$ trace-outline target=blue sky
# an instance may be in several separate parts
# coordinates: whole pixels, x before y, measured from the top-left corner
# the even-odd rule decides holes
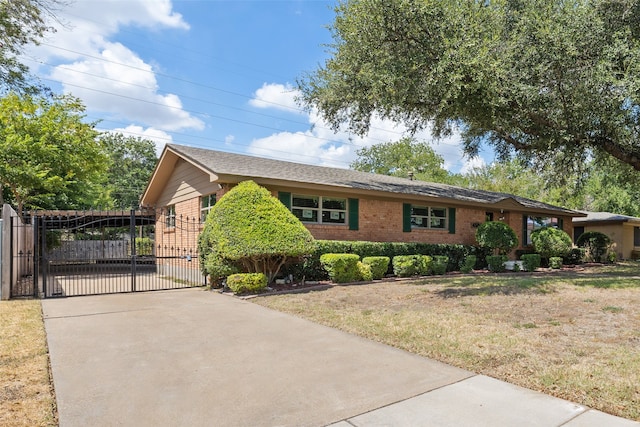
[[[25,62],[43,82],[58,92],[70,93],[84,100],[89,120],[100,120],[99,129],[116,131],[153,140],[160,149],[168,142],[320,165],[346,167],[355,159],[358,148],[378,143],[397,140],[406,135],[404,126],[375,118],[371,130],[365,138],[331,130],[316,112],[303,111],[296,103],[295,83],[304,73],[312,71],[329,56],[327,44],[333,42],[328,27],[333,21],[336,1],[200,0],[75,0],[56,13],[59,21],[51,23],[58,29],[25,56]],[[445,166],[455,172],[484,161],[463,157],[458,137],[434,142],[426,131],[416,137],[432,141],[435,150],[445,158]]]

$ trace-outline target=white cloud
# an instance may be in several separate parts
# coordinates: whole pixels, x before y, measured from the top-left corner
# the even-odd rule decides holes
[[[172,136],[161,130],[153,128],[146,128],[136,125],[130,125],[124,128],[118,128],[110,130],[107,132],[116,133],[120,133],[127,137],[131,136],[132,137],[146,139],[154,142],[156,149],[156,154],[159,156],[164,148],[165,144],[172,143]]]
[[[300,162],[346,168],[356,159],[357,150],[364,147],[397,140],[410,134],[404,125],[375,116],[372,117],[370,129],[366,136],[361,137],[342,130],[334,132],[317,111],[312,111],[307,116],[311,129],[304,132],[282,132],[252,141],[248,151],[253,154]],[[419,140],[431,141],[433,149],[445,159],[444,167],[455,173],[465,167],[464,156],[459,135],[455,134],[450,137],[436,140],[430,135],[430,130],[426,129],[413,136]],[[288,85],[274,84],[265,84],[255,92],[255,98],[250,101],[251,105],[281,110],[284,105],[288,107],[295,105],[295,98],[299,94]]]
[[[486,166],[486,161],[482,158],[479,156],[475,156],[466,160],[465,164],[463,166],[459,172],[464,174],[472,171],[477,168],[481,168],[485,166]]]
[[[249,101],[249,104],[257,108],[271,108],[296,113],[304,113],[297,104],[295,98],[299,95],[299,91],[293,88],[290,84],[265,83],[254,93],[254,98]]]
[[[186,30],[190,27],[178,13],[173,12],[171,0],[112,1],[78,1],[59,13],[61,23],[52,23],[57,29],[40,47],[34,48],[30,55],[50,64],[56,63],[52,68],[39,71],[46,77],[60,82],[65,92],[69,92],[83,100],[88,110],[120,120],[142,123],[149,126],[169,131],[185,129],[204,129],[204,122],[184,109],[178,95],[161,93],[153,67],[128,47],[110,40],[123,26],[137,26],[156,31],[163,28]]]

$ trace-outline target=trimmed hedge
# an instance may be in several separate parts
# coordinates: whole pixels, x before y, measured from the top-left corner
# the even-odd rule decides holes
[[[486,257],[488,265],[488,269],[492,272],[505,272],[506,268],[504,264],[509,258],[505,255],[491,255]]]
[[[525,270],[529,272],[533,272],[534,271],[541,266],[541,256],[538,254],[524,254],[520,257],[523,262]]]
[[[267,276],[262,273],[241,273],[237,274],[233,274],[227,277],[226,281],[227,285],[235,294],[252,293],[256,293],[266,288],[267,284]]]
[[[477,261],[477,257],[474,255],[468,255],[464,260],[460,267],[460,271],[463,273],[470,273],[475,267],[475,265]]]
[[[553,269],[559,269],[562,267],[563,263],[563,258],[561,257],[550,257],[549,260],[549,267]]]
[[[359,275],[359,280],[366,281],[372,281],[373,277],[371,265],[358,261],[357,266],[358,271]]]
[[[417,275],[427,275],[431,273],[432,261],[432,257],[425,255],[419,255],[416,254],[412,255],[398,255],[393,258],[392,262],[394,274],[399,277],[409,277]]]
[[[431,267],[433,274],[438,275],[444,275],[446,272],[449,259],[447,256],[439,255],[437,255],[433,257],[433,262],[431,265]]]
[[[359,256],[355,254],[339,253],[328,253],[321,255],[320,260],[321,264],[328,274],[329,278],[336,283],[345,283],[359,281],[361,274],[358,264],[360,260]]]
[[[364,257],[361,262],[370,266],[371,271],[373,279],[382,279],[385,275],[389,267],[390,261],[389,257],[383,256],[376,256],[372,257]]]
[[[478,258],[476,268],[480,269],[486,266],[485,260],[486,255],[490,254],[490,250],[470,245],[388,242],[347,241],[325,240],[316,240],[316,248],[314,252],[298,263],[284,266],[281,271],[282,276],[286,277],[290,274],[297,278],[304,278],[308,280],[329,280],[328,274],[320,262],[320,255],[328,253],[350,253],[357,254],[362,258],[374,256],[385,256],[391,259],[399,255],[409,255],[416,254],[433,256],[438,255],[449,256],[447,271],[453,271],[458,269],[468,255],[474,255]],[[393,274],[391,262],[385,274]]]

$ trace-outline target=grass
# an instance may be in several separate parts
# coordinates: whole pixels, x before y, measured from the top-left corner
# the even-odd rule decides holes
[[[58,426],[53,391],[51,386],[48,353],[40,302],[35,300],[0,301],[0,425],[23,426]]]
[[[373,283],[365,286],[338,286],[322,291],[255,298],[254,302],[466,369],[566,399],[619,416],[640,420],[640,317],[640,263],[623,263],[619,265],[566,271],[474,276],[442,276],[408,282]]]

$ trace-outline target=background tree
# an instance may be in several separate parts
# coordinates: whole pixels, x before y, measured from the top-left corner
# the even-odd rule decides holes
[[[281,267],[286,263],[312,253],[315,248],[315,242],[311,234],[298,219],[278,200],[271,195],[269,191],[252,181],[244,181],[225,194],[213,207],[207,216],[203,231],[199,237],[198,244],[201,270],[215,281],[238,270],[248,273],[264,273],[270,283],[274,280]]]
[[[450,181],[450,173],[443,167],[444,163],[443,157],[439,155],[425,142],[419,142],[412,138],[404,138],[398,141],[377,144],[357,150],[357,159],[351,163],[350,167],[356,170],[400,177],[409,178],[412,174],[415,179],[425,181],[446,183]]]
[[[63,1],[55,0],[0,0],[0,88],[13,90],[28,89],[29,85],[28,67],[18,60],[26,45],[33,44],[38,44],[46,32],[54,30],[46,22],[47,18],[52,18],[56,8],[63,5]]]
[[[637,0],[419,1],[387,0],[345,0],[336,7],[336,19],[332,26],[334,38],[332,57],[320,68],[299,81],[302,102],[317,109],[336,128],[347,122],[351,130],[359,134],[367,132],[373,114],[405,123],[416,130],[432,124],[435,136],[446,135],[456,128],[461,131],[467,153],[476,154],[483,143],[492,145],[500,156],[507,157],[515,151],[527,160],[544,164],[554,164],[560,172],[579,170],[592,154],[607,154],[640,171],[640,59],[640,6]]]
[[[120,209],[134,209],[138,207],[141,196],[154,170],[157,160],[155,145],[152,141],[134,137],[126,137],[119,133],[104,133],[99,137],[110,158],[110,163],[107,172],[107,180],[106,184],[111,198],[111,206]]]
[[[67,209],[89,207],[105,196],[103,189],[108,158],[102,145],[96,140],[97,134],[93,124],[83,122],[84,107],[78,99],[68,96],[60,96],[53,99],[10,94],[0,100],[0,184],[10,197],[8,201],[15,204],[19,213],[25,208]]]

